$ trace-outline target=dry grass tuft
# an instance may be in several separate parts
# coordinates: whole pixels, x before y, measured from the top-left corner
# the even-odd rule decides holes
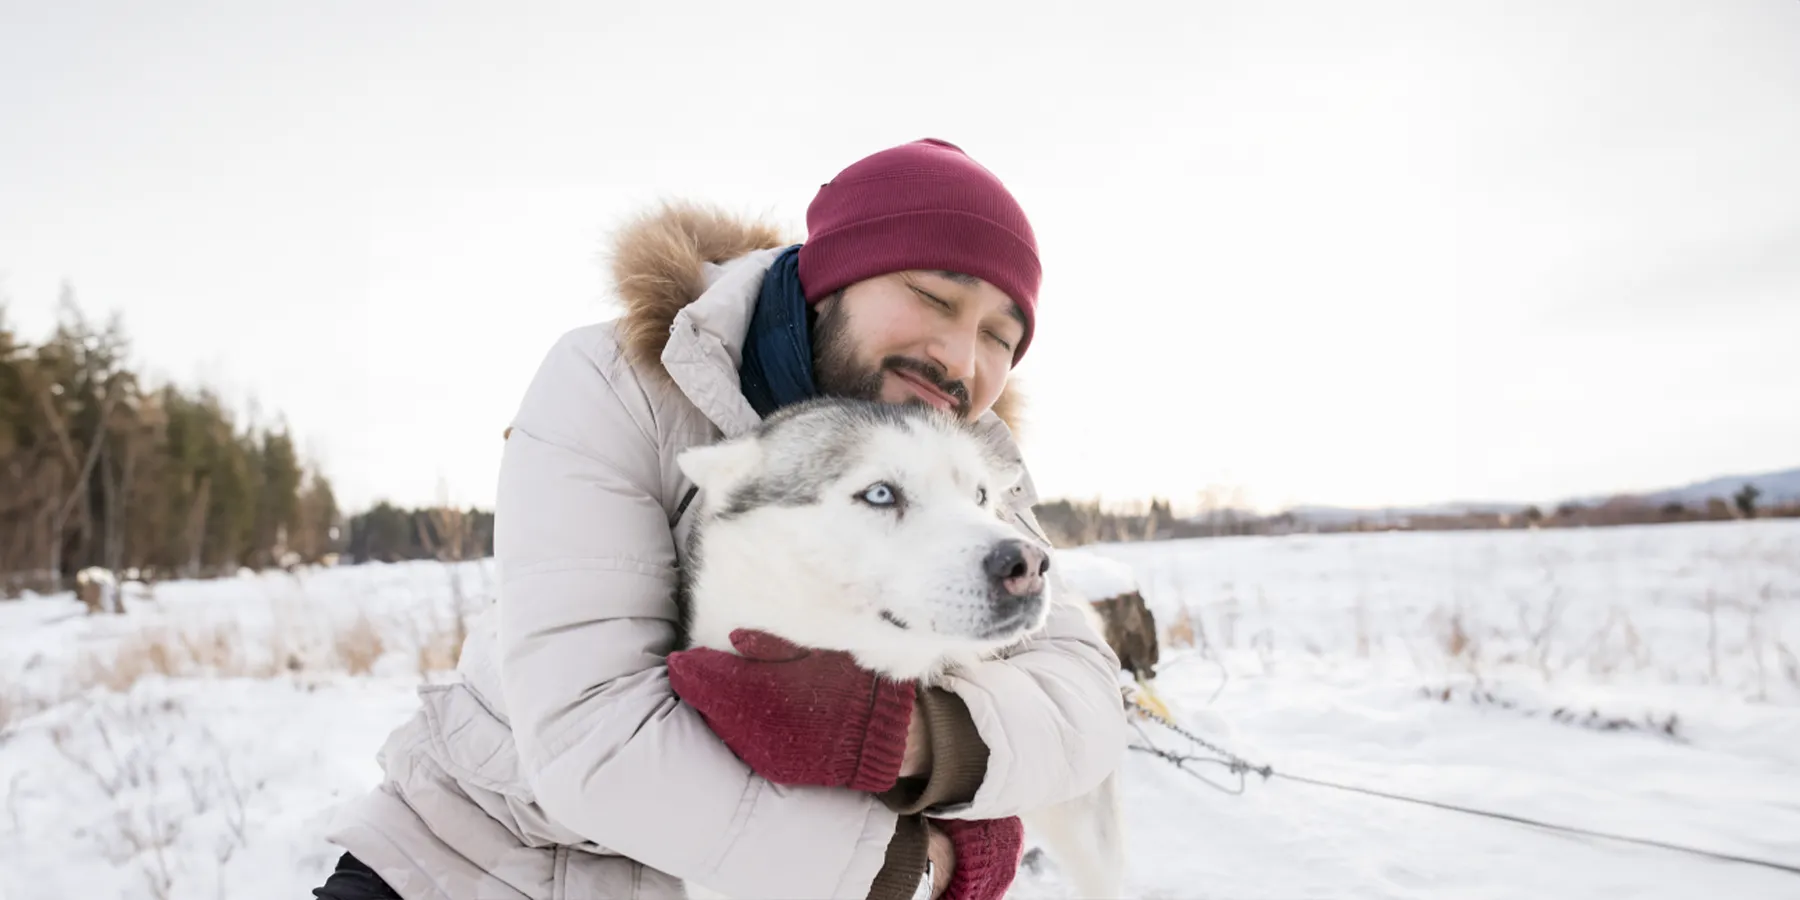
[[[150,628],[125,637],[106,654],[87,653],[77,662],[74,679],[78,690],[98,685],[116,692],[125,692],[142,679],[149,676],[178,677],[209,675],[216,677],[265,677],[273,673],[269,664],[254,665],[246,660],[241,632],[233,626],[211,625],[179,631],[164,627]]]
[[[385,644],[374,622],[363,612],[353,622],[334,630],[332,645],[337,662],[352,676],[370,675],[375,664],[385,651]]]
[[[264,674],[260,672],[251,673],[243,658],[244,641],[240,630],[236,626],[216,625],[181,631],[176,635],[182,654],[196,666],[226,675],[249,674]]]
[[[1478,647],[1476,640],[1468,631],[1464,623],[1463,614],[1460,609],[1453,612],[1443,633],[1442,643],[1445,654],[1454,659],[1460,659],[1474,654]]]
[[[455,669],[468,636],[468,620],[476,611],[476,604],[469,602],[461,578],[454,565],[446,568],[452,603],[448,616],[441,616],[434,607],[428,611],[427,621],[421,624],[415,620],[414,629],[417,651],[417,669],[421,678],[429,678],[431,673]]]
[[[452,670],[457,666],[466,636],[466,627],[460,618],[453,621],[450,627],[435,627],[426,632],[418,645],[417,664],[420,675],[424,676],[431,672]]]
[[[75,667],[74,681],[78,691],[96,685],[116,692],[127,691],[140,680],[153,675],[169,677],[183,674],[187,671],[182,643],[165,629],[152,629],[126,636],[105,655],[92,652],[83,655]]]
[[[115,692],[126,692],[146,677],[270,678],[283,673],[307,670],[342,671],[355,676],[369,675],[388,647],[376,623],[365,613],[332,629],[309,654],[296,644],[288,629],[278,628],[258,638],[249,637],[235,624],[194,625],[181,630],[160,625],[127,635],[104,652],[87,652],[74,665],[70,684],[76,693],[97,686]],[[432,649],[434,660],[445,651]]]
[[[1197,645],[1195,629],[1189,608],[1184,604],[1166,630],[1164,643],[1171,648],[1191,648]]]

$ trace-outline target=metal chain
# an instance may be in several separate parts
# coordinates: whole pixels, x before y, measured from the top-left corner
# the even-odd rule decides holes
[[[1474,808],[1275,771],[1270,765],[1256,765],[1204,739],[1128,695],[1127,703],[1139,716],[1153,721],[1214,755],[1208,756],[1178,753],[1155,746],[1139,724],[1134,721],[1133,726],[1146,743],[1129,745],[1131,749],[1161,758],[1212,787],[1233,795],[1244,794],[1247,774],[1255,773],[1264,779],[1279,778],[1294,782],[1421,805],[1566,833],[1685,853],[1717,860],[1758,866],[1800,876],[1800,866],[1653,840],[1552,823],[1526,817]],[[1222,786],[1189,767],[1188,763],[1203,763],[1224,766],[1239,779],[1235,788]]]
[[[1271,766],[1257,765],[1210,742],[1165,717],[1154,710],[1134,700],[1133,705],[1140,714],[1196,745],[1216,755],[1218,759],[1209,759],[1201,757],[1184,757],[1191,759],[1226,764],[1234,774],[1253,773],[1260,775],[1266,780],[1274,774]],[[1153,747],[1145,747],[1146,751],[1161,756],[1176,755]],[[1143,730],[1138,728],[1139,735],[1143,735]]]

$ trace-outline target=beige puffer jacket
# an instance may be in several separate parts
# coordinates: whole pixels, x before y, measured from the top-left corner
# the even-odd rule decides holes
[[[619,320],[577,329],[556,342],[530,385],[508,435],[497,496],[499,602],[472,631],[459,666],[460,683],[421,688],[421,709],[380,748],[384,783],[344,808],[328,837],[377,871],[406,899],[680,898],[680,878],[697,877],[735,897],[865,898],[896,830],[897,813],[874,796],[842,789],[781,787],[755,776],[669,688],[663,658],[672,642],[677,551],[687,536],[683,502],[691,487],[673,461],[682,449],[744,432],[759,420],[738,389],[739,351],[763,274],[785,242],[774,231],[689,207],[669,207],[628,227],[615,250],[614,269],[628,312]],[[1078,612],[1060,608],[1045,628],[1006,657],[946,677],[939,686],[962,701],[987,752],[985,776],[969,802],[933,807],[933,817],[996,818],[1073,797],[1095,787],[1119,762],[1127,738],[1114,655]],[[1023,525],[1037,532],[1028,477],[1014,498]],[[992,411],[983,424],[1010,434]]]

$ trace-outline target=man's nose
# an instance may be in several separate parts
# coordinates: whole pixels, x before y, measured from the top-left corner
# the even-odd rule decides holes
[[[933,343],[930,350],[933,361],[943,369],[947,380],[964,382],[966,387],[975,375],[977,341],[974,334],[964,334],[962,329],[941,334]]]

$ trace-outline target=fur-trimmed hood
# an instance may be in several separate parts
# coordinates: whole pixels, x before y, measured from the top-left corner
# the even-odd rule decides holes
[[[687,202],[666,202],[628,222],[616,234],[609,254],[615,290],[625,310],[617,328],[620,342],[630,360],[643,371],[663,372],[662,355],[678,313],[707,291],[707,264],[719,265],[753,252],[789,246],[800,240],[767,221],[742,219],[715,208]],[[1016,435],[1023,403],[1011,378],[992,410]]]

